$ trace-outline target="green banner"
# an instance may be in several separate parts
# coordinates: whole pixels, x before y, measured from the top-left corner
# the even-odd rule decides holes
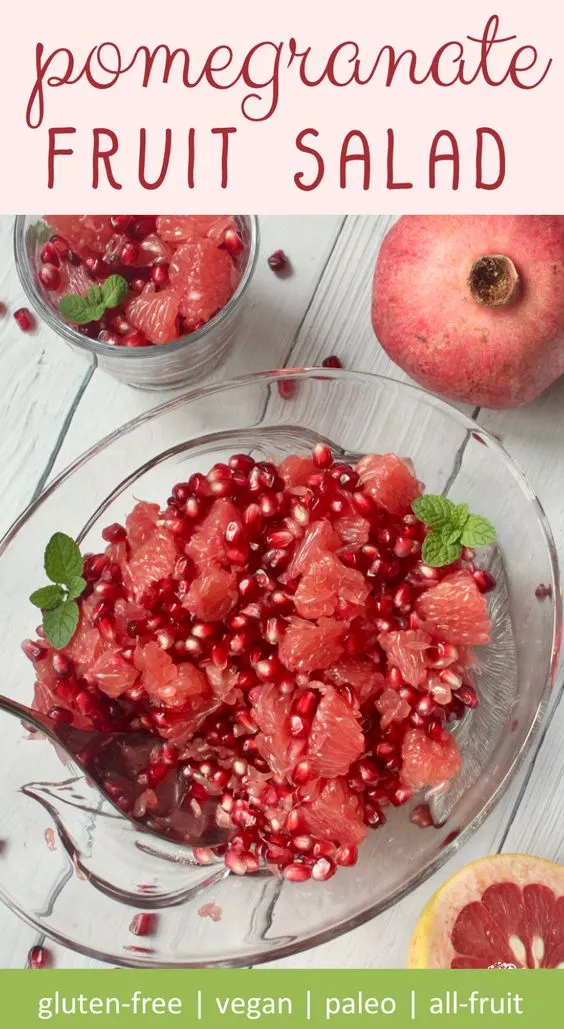
[[[262,1023],[274,1029],[339,1029],[375,1026],[422,1027],[455,1026],[460,1028],[508,1025],[534,1029],[563,1025],[564,980],[557,971],[490,970],[486,971],[329,970],[116,970],[82,970],[0,971],[3,1025],[26,1029],[48,1023],[60,1027],[107,1025],[117,1029],[208,1026],[212,1029],[228,1029],[250,1023]]]

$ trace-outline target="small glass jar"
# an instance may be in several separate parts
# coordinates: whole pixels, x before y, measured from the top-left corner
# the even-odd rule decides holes
[[[49,293],[38,279],[39,254],[43,244],[52,232],[40,216],[18,215],[15,220],[14,235],[14,249],[17,272],[28,299],[40,318],[65,342],[85,355],[90,362],[120,381],[140,389],[153,390],[171,389],[197,382],[220,363],[234,339],[245,296],[256,265],[259,237],[258,223],[255,216],[243,215],[233,216],[245,247],[240,257],[241,277],[238,287],[226,305],[202,327],[169,343],[137,348],[120,347],[89,338],[63,320],[54,306]]]

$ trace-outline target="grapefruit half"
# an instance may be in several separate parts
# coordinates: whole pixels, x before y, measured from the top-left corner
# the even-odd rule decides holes
[[[486,968],[499,967],[534,968],[564,968],[564,866],[543,859],[522,854],[501,854],[486,857],[469,864],[454,875],[436,892],[420,915],[411,940],[408,965],[414,968]]]

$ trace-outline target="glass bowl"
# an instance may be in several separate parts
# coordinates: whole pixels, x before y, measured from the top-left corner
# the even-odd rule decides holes
[[[42,286],[37,276],[40,249],[53,232],[40,216],[20,215],[15,218],[14,231],[14,250],[16,267],[23,288],[31,305],[48,326],[69,345],[80,352],[93,364],[123,383],[145,390],[170,389],[195,383],[212,371],[224,358],[234,338],[243,306],[243,302],[256,265],[259,241],[257,217],[244,215],[234,217],[244,245],[240,258],[241,280],[234,294],[225,306],[201,328],[168,344],[134,348],[115,346],[89,338],[65,322],[53,305],[50,292]]]
[[[172,484],[240,450],[277,461],[322,439],[331,442],[337,453],[390,452],[411,456],[428,491],[447,494],[489,518],[498,529],[498,543],[483,555],[497,578],[497,588],[488,596],[494,626],[492,642],[481,650],[475,681],[483,703],[457,726],[464,768],[455,780],[412,801],[428,800],[441,827],[421,829],[409,821],[409,808],[392,809],[385,826],[368,834],[355,867],[343,869],[327,883],[290,884],[265,869],[247,877],[230,876],[222,862],[198,865],[190,850],[141,834],[104,805],[71,765],[62,766],[51,744],[29,738],[16,720],[2,714],[0,839],[6,841],[0,862],[0,895],[9,907],[46,935],[88,955],[122,965],[151,966],[248,965],[288,955],[331,939],[375,916],[423,882],[468,839],[502,795],[539,730],[557,661],[561,612],[555,548],[546,519],[531,488],[498,441],[463,414],[415,387],[373,375],[327,369],[263,373],[184,394],[125,425],[76,461],[24,512],[0,545],[0,613],[4,642],[3,690],[21,701],[31,702],[34,674],[18,643],[32,632],[35,620],[27,595],[43,580],[42,557],[46,541],[57,529],[75,536],[84,550],[99,549],[101,527],[125,517],[137,498],[165,501]],[[140,910],[159,912],[158,933],[142,939],[128,932],[133,915]],[[208,901],[222,909],[221,921],[198,915]],[[540,602],[534,595],[540,581],[552,587],[552,597]],[[56,841],[54,850],[47,845],[44,830]]]

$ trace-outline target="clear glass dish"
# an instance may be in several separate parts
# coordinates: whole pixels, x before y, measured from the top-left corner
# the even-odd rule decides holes
[[[242,878],[230,875],[222,864],[197,865],[190,850],[139,833],[102,805],[84,780],[62,765],[50,743],[29,739],[15,719],[2,715],[0,838],[6,842],[0,862],[0,895],[9,907],[48,936],[86,954],[121,965],[166,966],[246,965],[285,956],[331,939],[377,915],[426,879],[468,839],[503,793],[538,732],[555,670],[561,629],[560,595],[554,542],[534,492],[499,443],[461,413],[421,390],[392,380],[341,370],[312,369],[265,373],[187,393],[133,421],[98,444],[58,478],[22,515],[0,545],[0,615],[4,641],[3,691],[27,703],[32,699],[33,672],[18,643],[34,629],[34,614],[26,597],[41,581],[44,542],[58,529],[75,536],[85,550],[99,548],[101,527],[124,517],[136,498],[165,500],[172,484],[238,450],[278,460],[323,438],[345,453],[393,451],[413,458],[419,476],[433,494],[443,492],[488,517],[498,528],[498,544],[484,557],[499,581],[489,598],[494,625],[493,640],[481,653],[475,681],[483,702],[458,725],[458,736],[464,760],[462,773],[445,788],[430,791],[428,799],[443,827],[422,829],[410,823],[407,808],[393,809],[385,826],[371,833],[361,848],[359,863],[325,883],[291,884],[265,871]],[[128,932],[131,919],[138,910],[159,912],[158,934],[141,939]],[[201,906],[212,901],[222,909],[221,921],[199,916]],[[538,582],[552,586],[552,599],[535,599]],[[45,829],[54,831],[56,849],[47,848]],[[279,393],[280,377],[290,380],[292,389]]]
[[[65,322],[53,305],[51,296],[38,280],[39,254],[43,244],[53,232],[39,215],[20,215],[15,218],[14,231],[14,252],[17,271],[28,300],[39,316],[66,343],[80,352],[94,365],[126,384],[145,390],[170,389],[195,383],[208,374],[223,360],[229,347],[233,342],[247,290],[256,265],[259,240],[258,222],[255,216],[234,216],[245,247],[240,257],[241,279],[236,291],[226,305],[201,328],[168,344],[138,348],[118,347],[90,339]]]

